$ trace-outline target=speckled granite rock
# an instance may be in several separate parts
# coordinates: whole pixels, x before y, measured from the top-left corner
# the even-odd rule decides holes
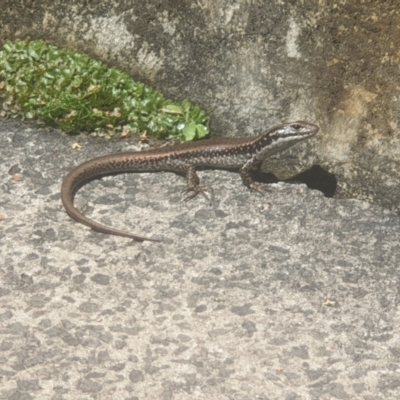
[[[59,197],[61,178],[73,165],[95,155],[122,150],[126,142],[103,142],[85,137],[71,138],[59,133],[36,129],[11,121],[0,121],[0,213],[5,218],[0,224],[0,399],[7,399],[307,399],[396,399],[400,397],[399,295],[400,233],[399,216],[363,202],[327,199],[302,185],[275,184],[264,198],[245,189],[236,173],[204,170],[200,175],[215,191],[215,209],[202,197],[187,203],[182,202],[179,192],[185,186],[182,178],[168,173],[119,175],[90,183],[78,194],[77,204],[92,218],[135,232],[164,238],[162,243],[138,243],[93,232],[71,220],[64,212]],[[73,151],[71,144],[77,139],[84,147]]]

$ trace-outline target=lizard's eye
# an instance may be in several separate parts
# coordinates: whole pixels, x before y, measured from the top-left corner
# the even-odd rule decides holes
[[[302,126],[298,124],[295,124],[291,126],[296,130],[300,130]]]

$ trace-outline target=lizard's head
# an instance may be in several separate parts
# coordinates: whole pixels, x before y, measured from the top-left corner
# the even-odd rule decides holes
[[[275,141],[290,142],[294,142],[303,140],[315,135],[319,131],[319,127],[313,124],[307,122],[301,121],[296,121],[294,122],[286,123],[275,127],[270,130],[270,137]]]
[[[283,151],[296,144],[315,135],[318,131],[319,127],[310,123],[302,121],[294,121],[296,122],[285,123],[274,127],[265,132],[256,139],[257,145],[259,151],[257,156],[258,160],[263,160],[270,156]]]

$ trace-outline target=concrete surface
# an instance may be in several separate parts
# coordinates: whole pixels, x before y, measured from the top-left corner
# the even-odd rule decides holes
[[[185,187],[182,178],[168,173],[119,175],[92,182],[78,192],[77,203],[92,218],[134,232],[162,238],[162,243],[135,243],[130,240],[96,233],[70,219],[62,209],[59,193],[62,176],[77,163],[97,155],[118,151],[129,146],[125,141],[105,142],[81,136],[74,139],[56,131],[40,129],[13,121],[0,121],[0,214],[4,218],[0,224],[0,399],[216,399],[220,400],[285,399],[398,399],[400,395],[399,283],[400,245],[400,223],[398,215],[360,201],[328,199],[302,185],[274,184],[265,197],[247,190],[234,172],[203,171],[200,178],[214,188],[215,208],[202,197],[183,203],[179,192]],[[75,151],[71,145],[77,140],[83,147]]]

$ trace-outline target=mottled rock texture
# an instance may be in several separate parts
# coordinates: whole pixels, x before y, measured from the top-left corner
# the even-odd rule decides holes
[[[187,98],[204,108],[212,117],[211,130],[213,135],[251,135],[284,120],[305,119],[321,125],[321,134],[305,150],[293,149],[294,159],[289,157],[285,162],[272,160],[269,165],[278,176],[286,177],[318,164],[337,177],[336,197],[357,198],[378,204],[393,210],[400,210],[398,195],[400,188],[400,149],[399,132],[400,98],[398,84],[400,80],[399,59],[400,37],[398,1],[359,1],[344,0],[299,2],[254,0],[140,1],[76,1],[45,0],[38,2],[27,0],[0,0],[0,43],[14,38],[31,39],[40,38],[56,45],[76,49],[126,71],[134,78],[149,84],[176,100]]]
[[[0,121],[0,399],[177,399],[181,400],[312,399],[400,399],[399,285],[400,245],[400,219],[395,213],[361,201],[329,199],[303,185],[275,184],[265,196],[248,191],[236,173],[224,171],[200,171],[201,181],[214,189],[214,206],[200,196],[190,202],[183,202],[180,193],[185,187],[184,179],[171,173],[122,174],[93,181],[79,191],[76,205],[94,219],[121,229],[162,239],[161,243],[136,243],[127,239],[96,233],[70,219],[60,203],[60,180],[73,165],[105,152],[103,140],[83,136],[71,138],[59,132],[29,127],[14,121]],[[126,141],[114,140],[107,143],[108,151],[117,152],[126,147]],[[72,148],[76,140],[83,146],[80,150]]]

